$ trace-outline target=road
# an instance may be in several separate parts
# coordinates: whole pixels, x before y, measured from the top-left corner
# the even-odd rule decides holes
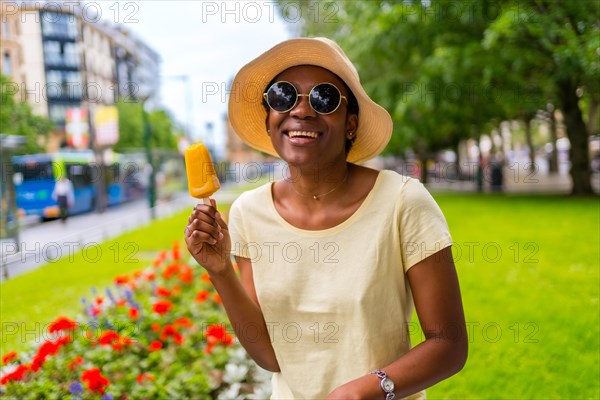
[[[58,220],[36,224],[22,229],[19,240],[19,252],[15,243],[7,242],[0,243],[0,260],[2,271],[0,275],[0,282],[32,270],[44,264],[54,262],[65,256],[105,241],[126,232],[149,223],[151,218],[147,200],[144,199],[112,207],[101,213],[96,212],[69,217],[65,224]],[[179,194],[169,201],[158,202],[155,208],[156,218],[163,218],[187,207],[192,208],[198,201],[185,192]],[[239,194],[224,185],[222,189],[213,196],[219,202],[226,202],[231,201]]]

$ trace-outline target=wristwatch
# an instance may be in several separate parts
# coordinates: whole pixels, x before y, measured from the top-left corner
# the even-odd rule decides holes
[[[387,400],[391,400],[395,398],[394,389],[395,387],[393,382],[387,375],[383,370],[377,369],[368,373],[377,375],[381,380],[380,384],[382,389],[385,393],[386,397],[384,398]]]

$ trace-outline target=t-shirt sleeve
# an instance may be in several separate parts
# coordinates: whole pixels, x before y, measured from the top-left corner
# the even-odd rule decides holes
[[[231,254],[234,256],[238,256],[246,258],[251,258],[248,249],[248,238],[244,228],[243,213],[243,207],[242,196],[235,200],[231,206],[229,213],[228,226],[231,239]]]
[[[440,208],[426,188],[417,179],[411,179],[405,184],[401,194],[401,199],[399,215],[399,224],[403,266],[405,273],[417,263],[445,248],[452,245],[452,240],[446,220]]]

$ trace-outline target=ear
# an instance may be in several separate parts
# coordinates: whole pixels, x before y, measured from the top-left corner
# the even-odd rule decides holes
[[[265,129],[268,135],[270,135],[269,119],[270,115],[268,112],[267,115],[265,119]]]
[[[346,133],[351,132],[355,135],[358,127],[358,116],[355,114],[349,114],[346,119],[346,123],[345,130]]]

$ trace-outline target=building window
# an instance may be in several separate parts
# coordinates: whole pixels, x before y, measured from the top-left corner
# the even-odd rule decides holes
[[[3,55],[3,73],[6,75],[11,76],[12,74],[12,69],[10,53],[9,52],[5,52]]]
[[[66,115],[67,108],[69,108],[69,106],[62,104],[53,104],[49,105],[49,118],[53,121],[58,124],[63,124],[65,123]]]
[[[72,72],[56,70],[48,70],[46,76],[47,83],[45,92],[47,97],[50,99],[60,99],[74,101],[80,101],[82,97],[82,80],[79,72]]]
[[[66,14],[51,12],[44,12],[42,15],[42,27],[44,36],[60,37],[65,38],[75,39],[77,35],[77,26],[76,17],[71,14]]]
[[[63,67],[79,67],[79,57],[77,45],[75,43],[54,41],[44,41],[44,49],[46,64],[49,65]]]

